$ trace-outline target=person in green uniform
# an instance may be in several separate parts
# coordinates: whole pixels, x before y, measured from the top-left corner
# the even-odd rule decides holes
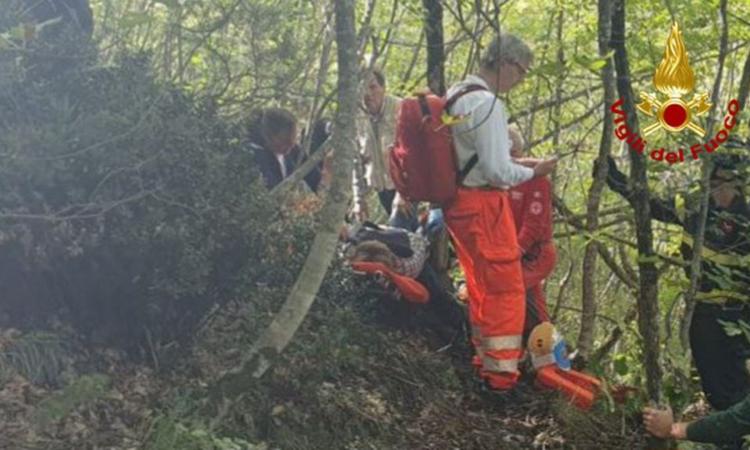
[[[746,366],[750,353],[750,342],[742,335],[728,335],[721,322],[743,322],[750,324],[750,212],[744,191],[747,184],[747,155],[750,148],[744,141],[733,139],[724,144],[714,159],[714,167],[710,175],[710,190],[709,209],[705,229],[696,307],[690,324],[689,335],[692,354],[708,402],[717,410],[725,410],[745,398],[750,392],[750,376]],[[697,233],[700,220],[699,210],[700,200],[679,195],[667,198],[651,197],[650,208],[653,219],[678,225],[683,229],[681,249],[685,272],[690,278],[690,264],[693,254],[693,243]],[[625,175],[619,171],[614,161],[609,157],[608,186],[632,203],[635,194]]]
[[[729,445],[739,449],[745,436],[750,435],[750,396],[746,396],[743,400],[726,410],[715,413],[691,422],[674,422],[672,410],[668,408],[664,409],[645,408],[643,414],[644,424],[648,432],[659,438],[667,438],[719,445]]]

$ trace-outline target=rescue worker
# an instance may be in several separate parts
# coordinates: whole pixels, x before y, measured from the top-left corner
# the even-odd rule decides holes
[[[536,325],[549,320],[544,289],[544,281],[554,269],[556,261],[556,252],[552,237],[553,228],[552,215],[551,182],[547,176],[539,176],[510,189],[511,204],[521,256],[524,283],[526,291],[526,317],[523,336],[527,336]],[[510,155],[518,161],[523,157],[524,140],[516,126],[509,126],[509,133],[512,144]]]
[[[459,261],[466,276],[472,339],[476,353],[473,363],[489,388],[507,392],[515,386],[519,378],[518,363],[522,353],[522,337],[525,314],[524,284],[516,235],[507,189],[537,176],[545,176],[555,168],[556,160],[539,161],[533,168],[522,166],[511,161],[507,119],[504,105],[497,95],[509,91],[524,79],[533,58],[530,48],[520,39],[512,34],[505,33],[494,38],[481,57],[479,71],[450,88],[447,94],[449,98],[473,84],[484,88],[462,95],[448,113],[462,118],[452,129],[459,168],[468,172],[459,187],[455,200],[444,209],[445,222],[452,237]]]
[[[726,410],[712,414],[691,422],[674,422],[673,414],[670,408],[661,409],[651,408],[644,408],[643,415],[644,424],[648,432],[659,438],[681,440],[714,444],[723,449],[740,449],[743,445],[744,437],[750,434],[750,396],[746,396],[743,400]]]
[[[714,161],[715,165],[710,175],[710,196],[696,305],[689,331],[691,351],[708,401],[715,409],[725,410],[744,398],[750,391],[750,376],[746,367],[747,359],[750,355],[750,343],[744,335],[729,336],[720,321],[737,323],[740,319],[750,324],[750,265],[746,257],[750,254],[750,213],[743,190],[746,184],[744,169],[739,157],[719,154]],[[658,221],[680,225],[683,229],[681,251],[685,264],[685,273],[690,277],[690,264],[693,254],[693,244],[699,225],[699,201],[687,201],[682,195],[666,199],[651,198],[650,205],[652,217]],[[625,175],[619,171],[614,161],[609,157],[608,186],[629,201],[633,202],[634,194]],[[732,147],[740,147],[746,152],[748,147],[743,141],[728,141],[721,150],[730,151]]]

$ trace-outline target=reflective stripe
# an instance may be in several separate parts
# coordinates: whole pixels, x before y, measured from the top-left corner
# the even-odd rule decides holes
[[[511,335],[509,336],[495,336],[482,338],[482,347],[486,350],[490,351],[495,350],[520,349],[522,345],[522,335]]]
[[[482,367],[484,371],[497,372],[517,372],[518,366],[518,359],[499,360],[486,356],[482,358],[483,367]]]
[[[685,210],[686,212],[685,203],[685,199],[682,194],[678,193],[675,197],[675,209],[678,217],[681,222],[685,223]]]
[[[538,356],[532,354],[531,358],[533,367],[536,369],[549,365],[556,364],[555,356],[551,352],[549,354]]]
[[[733,266],[741,266],[743,261],[742,257],[733,254],[721,253],[713,250],[707,247],[704,242],[702,249],[702,256],[711,261],[719,264]],[[683,231],[682,242],[692,248],[693,248],[693,237],[688,233]]]

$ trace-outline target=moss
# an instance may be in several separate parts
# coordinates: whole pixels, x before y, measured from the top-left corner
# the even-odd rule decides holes
[[[109,377],[99,374],[81,376],[61,391],[43,400],[36,408],[33,422],[40,426],[44,427],[50,424],[63,419],[77,408],[87,405],[102,397],[109,389],[111,382]]]

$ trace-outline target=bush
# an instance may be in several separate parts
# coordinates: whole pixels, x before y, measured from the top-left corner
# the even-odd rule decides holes
[[[197,101],[190,94],[156,80],[145,55],[126,55],[113,67],[100,67],[91,62],[62,66],[51,76],[40,76],[26,60],[0,57],[0,73],[17,73],[19,79],[0,85],[0,266],[0,292],[4,293],[0,306],[11,319],[37,323],[61,313],[89,336],[122,344],[137,344],[145,334],[155,341],[172,340],[194,325],[208,307],[253,286],[263,267],[255,260],[263,254],[265,229],[270,222],[269,211],[275,211],[253,168],[253,158],[242,146],[242,128],[223,122],[210,103]]]

